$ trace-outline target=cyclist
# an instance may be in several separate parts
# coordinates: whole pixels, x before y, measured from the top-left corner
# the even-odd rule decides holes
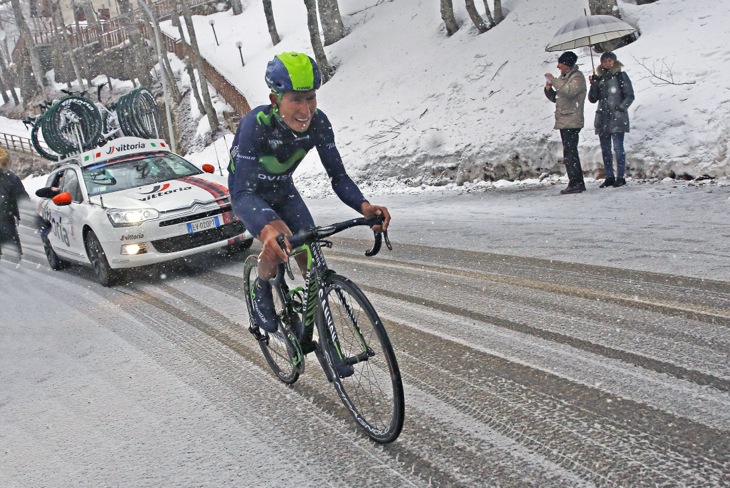
[[[288,255],[276,241],[280,234],[289,235],[314,224],[313,218],[293,183],[292,174],[311,148],[316,147],[321,161],[330,179],[333,189],[341,201],[367,218],[384,217],[382,230],[386,230],[391,217],[386,207],[371,204],[347,174],[335,143],[333,130],[327,116],[317,108],[316,91],[321,86],[321,73],[315,61],[306,54],[294,52],[277,54],[268,64],[265,79],[271,91],[269,96],[270,104],[257,107],[241,120],[231,147],[228,182],[234,211],[248,229],[263,245],[259,255],[258,276],[251,288],[255,319],[260,327],[269,332],[276,332],[277,324],[270,281],[275,276],[278,265],[288,260]],[[306,269],[306,256],[298,254],[297,259],[303,274]],[[291,250],[287,241],[287,251]]]

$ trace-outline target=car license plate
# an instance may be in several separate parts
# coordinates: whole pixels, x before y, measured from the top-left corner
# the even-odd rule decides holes
[[[211,229],[215,227],[219,227],[221,224],[218,216],[211,218],[189,223],[187,225],[189,235],[190,234]]]

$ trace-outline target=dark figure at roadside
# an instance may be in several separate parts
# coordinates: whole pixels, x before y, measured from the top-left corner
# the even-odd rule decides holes
[[[577,57],[575,53],[568,51],[560,55],[557,66],[560,74],[557,78],[549,73],[544,74],[547,80],[544,90],[546,97],[556,104],[554,129],[560,130],[563,147],[563,157],[569,180],[568,188],[561,190],[561,194],[579,193],[586,190],[578,152],[579,132],[584,126],[584,104],[587,88],[585,77],[576,65]]]
[[[39,188],[35,193],[35,195],[41,198],[53,198],[61,193],[61,188],[63,181],[63,173],[59,173],[55,178],[50,187]],[[42,217],[38,219],[40,220],[39,229],[41,238],[44,243],[52,229],[52,223]]]
[[[22,248],[17,227],[20,220],[20,215],[18,205],[18,200],[29,197],[21,181],[17,175],[8,169],[10,164],[9,157],[6,151],[0,147],[0,257],[2,254],[2,247],[5,243],[9,242],[16,247],[19,260],[22,255]]]
[[[628,109],[635,99],[632,84],[627,74],[622,71],[622,65],[613,52],[602,53],[600,66],[596,70],[596,74],[590,77],[590,87],[588,98],[590,103],[598,103],[594,125],[596,133],[599,137],[606,178],[599,188],[614,187],[619,187],[626,184],[625,175],[626,159],[624,147],[624,134],[630,130]],[[616,173],[614,177],[613,164],[612,143],[616,158]]]

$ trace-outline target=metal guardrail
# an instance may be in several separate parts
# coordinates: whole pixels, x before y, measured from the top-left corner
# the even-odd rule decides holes
[[[202,63],[203,72],[208,81],[223,98],[228,104],[232,106],[236,113],[242,116],[252,111],[244,95],[224,76],[213,66],[209,62],[203,58]],[[163,32],[161,34],[161,42],[167,51],[173,53],[180,59],[184,59],[189,53],[184,52],[182,42]],[[149,26],[145,25],[143,29],[143,35],[150,39],[154,39],[154,34]],[[192,49],[188,44],[187,49]]]
[[[31,139],[12,134],[0,133],[0,145],[11,150],[39,156],[32,144]],[[39,141],[39,142],[44,149],[50,150],[44,143]]]

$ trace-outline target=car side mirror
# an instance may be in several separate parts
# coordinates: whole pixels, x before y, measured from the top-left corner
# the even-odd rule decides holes
[[[58,206],[66,206],[72,203],[72,197],[70,193],[68,192],[64,192],[59,194],[52,198],[53,203]]]
[[[215,167],[211,164],[207,163],[202,165],[202,170],[207,173],[212,174],[215,172]]]

